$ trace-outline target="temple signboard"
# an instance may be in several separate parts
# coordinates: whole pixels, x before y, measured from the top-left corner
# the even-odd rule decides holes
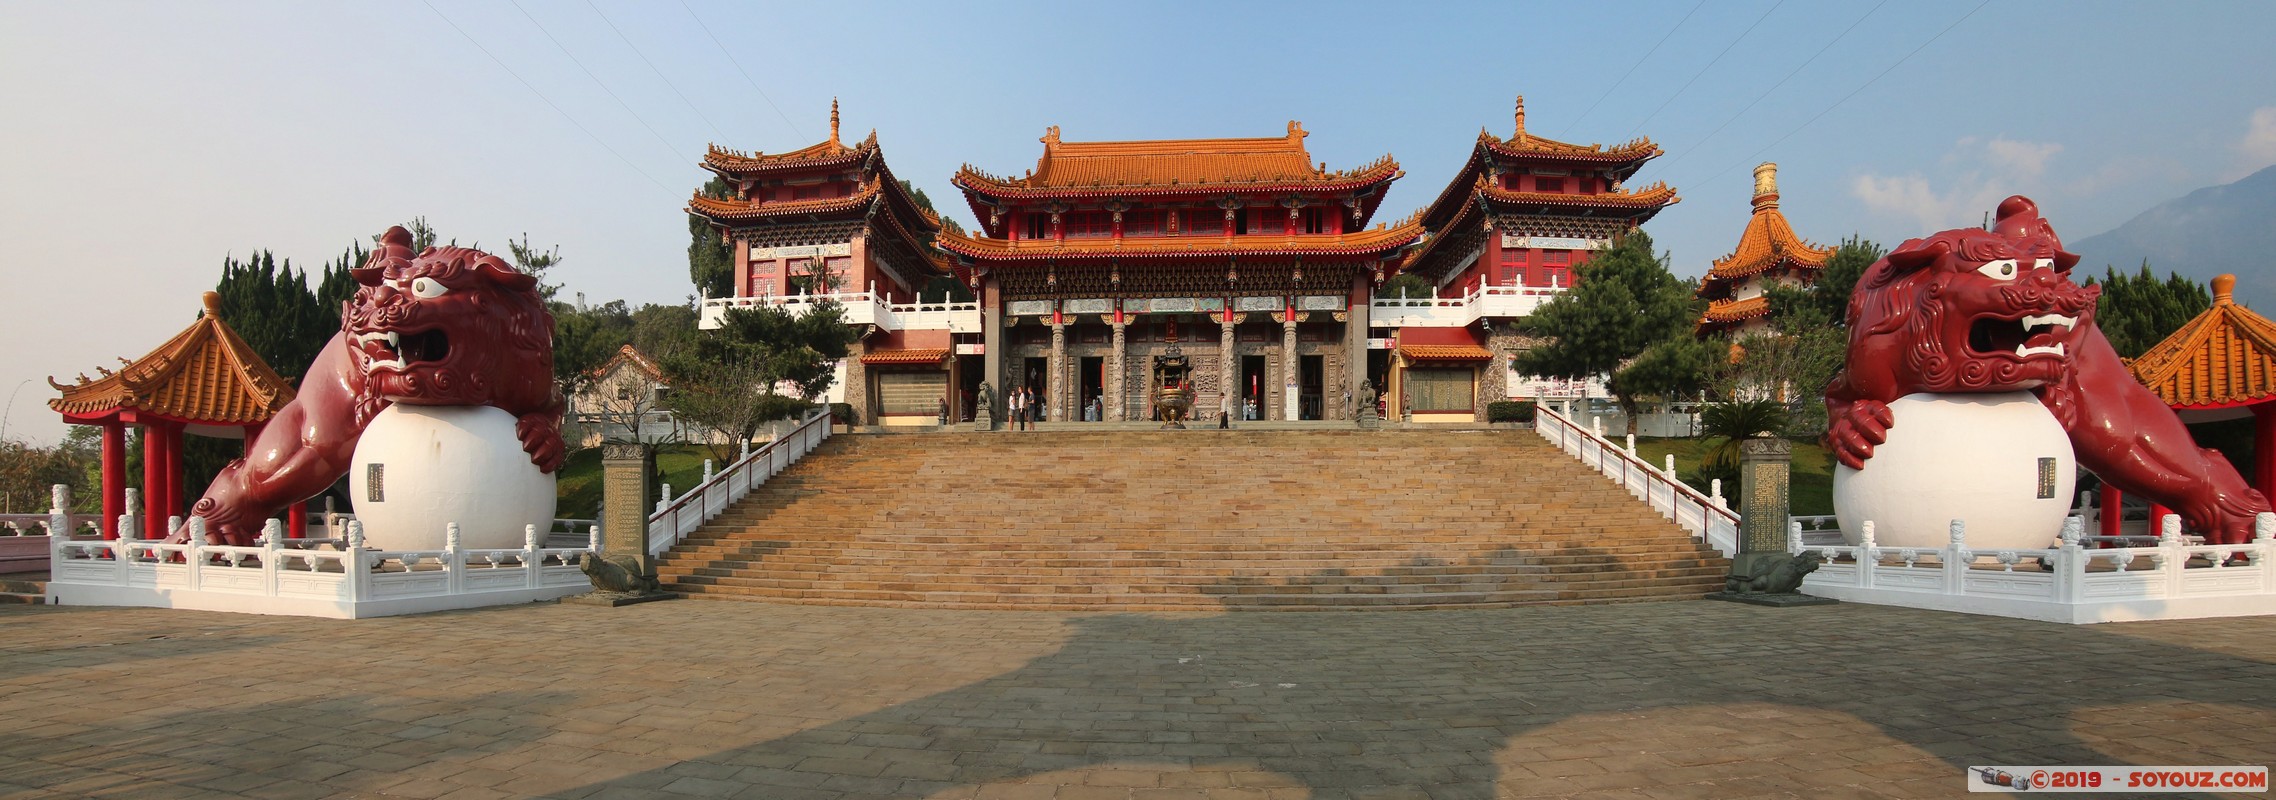
[[[844,256],[850,256],[850,243],[835,243],[831,244],[750,248],[749,258],[756,259]]]
[[[1533,248],[1559,250],[1604,250],[1610,248],[1609,240],[1589,238],[1539,236],[1530,236],[1511,233],[1503,233],[1501,241],[1502,248]]]

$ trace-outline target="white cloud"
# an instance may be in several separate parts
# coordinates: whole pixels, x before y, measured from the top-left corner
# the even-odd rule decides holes
[[[2247,160],[2246,171],[2253,171],[2276,162],[2276,107],[2262,107],[2250,114],[2248,131],[2237,146]]]
[[[2041,179],[2051,159],[2064,149],[2061,143],[2024,141],[1997,137],[1986,139],[1972,136],[1959,139],[1940,161],[1935,179],[1916,173],[1901,175],[1863,174],[1853,179],[1852,192],[1868,209],[1918,223],[1922,230],[1935,230],[1982,223],[1981,215],[2010,194],[2028,194],[2042,187]]]
[[[2064,148],[2060,143],[2038,143],[2000,138],[1994,138],[1985,144],[1985,159],[1995,167],[2017,175],[2035,178],[2043,174],[2048,160]]]

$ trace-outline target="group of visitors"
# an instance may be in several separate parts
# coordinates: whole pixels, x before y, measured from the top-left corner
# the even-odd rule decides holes
[[[1030,388],[1024,385],[1015,388],[1007,398],[1007,402],[1015,429],[1023,431],[1029,430],[1030,423],[1040,417],[1041,403]]]

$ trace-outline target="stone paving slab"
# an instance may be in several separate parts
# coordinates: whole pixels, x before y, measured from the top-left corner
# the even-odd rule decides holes
[[[2276,619],[2243,619],[2067,626],[1857,605],[1782,610],[1699,602],[1417,613],[1259,614],[983,612],[686,602],[611,608],[550,604],[355,621],[135,609],[0,607],[0,797],[325,798],[967,798],[1303,800],[1528,798],[1946,797],[1962,793],[1964,764],[2270,764],[2276,750]]]

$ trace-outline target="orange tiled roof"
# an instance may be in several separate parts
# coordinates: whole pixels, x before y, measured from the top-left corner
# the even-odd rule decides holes
[[[1248,235],[1194,235],[1110,238],[1070,238],[1063,241],[1051,239],[1013,241],[944,232],[936,239],[939,248],[970,257],[1004,260],[1052,259],[1069,257],[1370,255],[1386,252],[1413,242],[1422,232],[1418,214],[1397,224],[1346,234]]]
[[[1702,334],[1734,326],[1739,323],[1768,315],[1770,309],[1767,295],[1740,300],[1726,299],[1711,301],[1708,308],[1695,326],[1695,332]]]
[[[937,364],[949,358],[950,350],[945,348],[930,348],[926,349],[893,350],[864,353],[859,360],[864,364]]]
[[[1481,361],[1494,359],[1492,352],[1483,347],[1475,345],[1403,345],[1398,348],[1400,355],[1410,361],[1426,360],[1431,361]]]
[[[853,194],[845,197],[758,203],[734,199],[716,199],[697,194],[691,198],[688,208],[689,212],[715,221],[760,219],[784,216],[798,216],[842,212],[862,208],[879,195],[879,184],[871,183],[863,186]]]
[[[2236,276],[2224,274],[2213,279],[2214,305],[2128,365],[2134,376],[2171,407],[2230,407],[2276,400],[2276,324],[2235,303],[2232,296]]]
[[[664,378],[660,368],[630,343],[621,346],[617,354],[602,365],[593,369],[590,374],[594,376],[606,375],[621,363],[629,363],[652,379],[660,381]]]
[[[859,160],[878,148],[876,132],[872,130],[866,139],[857,145],[849,147],[840,141],[838,104],[835,97],[832,103],[829,138],[822,142],[792,151],[774,154],[741,151],[709,145],[703,163],[708,168],[725,173],[744,173],[816,167]]]
[[[94,419],[127,409],[189,423],[238,426],[265,422],[295,396],[294,390],[218,317],[219,296],[209,291],[204,296],[205,312],[196,322],[148,354],[91,382],[83,376],[72,386],[49,381],[63,396],[49,401],[49,406],[71,418]]]
[[[1481,130],[1479,140],[1489,148],[1507,155],[1614,162],[1638,161],[1659,156],[1663,151],[1646,137],[1639,137],[1622,144],[1608,148],[1601,144],[1578,145],[1532,135],[1526,129],[1523,95],[1517,97],[1514,133],[1506,139]]]
[[[1519,204],[1557,205],[1583,207],[1646,208],[1655,209],[1680,202],[1675,190],[1664,182],[1658,182],[1640,189],[1592,194],[1528,192],[1514,191],[1500,188],[1481,178],[1478,184],[1478,191],[1489,200],[1502,203]]]
[[[1353,170],[1329,171],[1312,161],[1302,141],[1308,134],[1293,120],[1285,137],[1091,142],[1062,142],[1054,125],[1043,138],[1045,151],[1032,171],[1017,180],[991,175],[965,164],[954,178],[960,188],[996,197],[1060,197],[1096,193],[1116,194],[1239,190],[1264,191],[1282,188],[1318,191],[1357,188],[1395,179],[1403,174],[1394,159],[1387,155]]]
[[[1756,168],[1757,186],[1753,202],[1754,210],[1735,250],[1730,254],[1714,262],[1701,287],[1701,293],[1718,292],[1729,284],[1763,272],[1790,270],[1812,272],[1821,269],[1834,251],[1833,247],[1815,245],[1798,237],[1778,209],[1779,196],[1775,182],[1776,164],[1766,163]]]

